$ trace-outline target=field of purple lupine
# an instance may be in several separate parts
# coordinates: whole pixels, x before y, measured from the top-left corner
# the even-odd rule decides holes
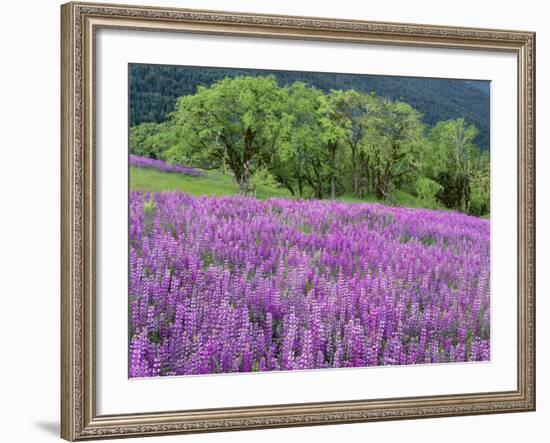
[[[201,176],[205,174],[195,168],[188,166],[176,164],[171,164],[164,161],[147,157],[130,154],[129,159],[129,164],[136,167],[143,168],[153,169],[164,172],[169,172],[178,173],[190,176]]]
[[[150,193],[130,192],[130,377],[135,377],[435,363],[490,360],[490,323],[489,284],[490,240],[489,221],[455,212],[391,207],[374,204],[310,200],[271,199],[265,200],[243,197],[196,197],[177,192]]]

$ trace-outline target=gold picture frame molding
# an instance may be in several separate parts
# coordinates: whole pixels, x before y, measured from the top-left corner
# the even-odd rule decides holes
[[[251,429],[512,412],[535,411],[535,34],[530,32],[303,17],[72,2],[61,6],[61,270],[61,437],[70,441],[102,438]],[[434,48],[454,48],[510,52],[517,54],[518,80],[518,279],[517,298],[518,356],[517,387],[516,391],[355,401],[346,401],[184,411],[162,411],[143,414],[97,415],[95,405],[95,152],[95,85],[94,56],[95,32],[101,28],[163,32],[178,32],[325,41],[406,45]]]

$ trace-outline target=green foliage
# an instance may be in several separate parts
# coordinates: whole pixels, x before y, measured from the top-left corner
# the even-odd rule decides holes
[[[168,148],[166,155],[168,161],[191,164],[197,164],[207,168],[218,167],[223,164],[227,165],[231,170],[242,194],[248,194],[250,177],[264,164],[269,160],[276,149],[282,122],[285,91],[279,88],[274,77],[238,77],[224,79],[209,88],[199,87],[196,94],[182,97],[178,101],[176,109],[172,116],[171,123],[177,132],[177,142]]]
[[[297,82],[286,89],[286,102],[281,123],[281,130],[278,148],[273,154],[269,163],[269,168],[279,185],[289,190],[292,195],[303,197],[315,195],[321,199],[323,193],[325,154],[323,150],[321,137],[322,133],[319,123],[322,92],[301,82]]]
[[[151,198],[144,203],[143,211],[146,216],[148,216],[154,212],[155,206],[154,208],[155,203],[153,198]]]
[[[328,177],[331,199],[336,199],[336,186],[337,176],[341,171],[341,166],[344,154],[343,150],[346,144],[353,135],[353,125],[351,113],[355,103],[352,96],[358,94],[354,91],[342,91],[334,90],[320,98],[320,107],[319,124],[321,128],[321,140],[324,146],[326,161],[328,168]]]
[[[383,99],[371,104],[371,111],[364,121],[364,134],[360,143],[360,160],[362,165],[364,189],[368,192],[374,192],[378,198],[392,201],[395,191],[408,183],[413,183],[419,172],[420,166],[419,162],[425,147],[424,133],[425,127],[421,120],[421,114],[405,102],[393,102]]]
[[[189,177],[182,179],[191,193],[200,193],[200,183],[213,189],[213,194],[234,193],[235,185],[228,186],[228,180],[234,182],[239,193],[245,195],[290,195],[300,198],[320,198],[385,201],[394,204],[403,204],[403,196],[412,197],[410,204],[433,208],[445,207],[481,216],[488,212],[490,199],[489,156],[474,145],[478,130],[461,118],[441,122],[428,131],[421,114],[409,104],[351,90],[333,90],[326,93],[301,81],[280,88],[275,77],[243,76],[223,79],[209,87],[198,87],[196,94],[180,97],[175,110],[168,121],[159,124],[145,123],[131,129],[131,149],[134,153],[198,167],[209,172],[209,178]],[[221,175],[225,180],[212,188],[212,178]],[[141,171],[136,181],[144,178]]]
[[[488,180],[486,194],[484,194],[484,177],[488,175],[489,162],[487,154],[482,154],[473,142],[477,134],[475,126],[467,124],[464,119],[457,119],[438,123],[430,132],[428,141],[430,146],[423,160],[424,174],[442,185],[442,189],[438,194],[438,198],[446,207],[468,213],[475,213],[479,215],[479,211],[488,210]],[[475,182],[476,187],[475,208],[472,208],[472,186]],[[485,167],[482,155],[487,158]],[[483,201],[486,195],[487,209]]]
[[[276,180],[272,174],[271,174],[267,168],[264,167],[257,169],[250,179],[250,187],[255,193],[257,189],[262,187],[269,188],[277,188],[278,184]]]
[[[416,182],[416,193],[418,197],[425,206],[430,208],[434,208],[437,204],[437,195],[443,188],[440,184],[426,177],[419,177]]]
[[[130,152],[137,155],[144,156],[156,159],[159,159],[166,147],[161,141],[166,131],[166,124],[146,123],[141,124],[130,128]]]
[[[470,213],[476,215],[482,215],[489,214],[490,210],[490,169],[489,156],[486,154],[482,154],[478,161],[478,165],[473,174],[470,186],[471,190],[470,195]]]
[[[144,122],[153,122],[158,123],[166,121],[175,108],[178,97],[195,94],[198,84],[208,88],[225,77],[274,75],[280,87],[288,87],[297,82],[305,83],[327,93],[333,90],[354,90],[362,94],[369,94],[374,91],[378,96],[394,101],[402,101],[408,103],[422,114],[424,123],[432,127],[439,122],[464,117],[469,124],[473,124],[480,130],[475,143],[484,150],[488,150],[490,127],[489,82],[448,79],[400,77],[354,74],[282,71],[272,71],[247,69],[208,68],[202,67],[131,64],[129,69],[130,81],[130,125],[135,126]]]

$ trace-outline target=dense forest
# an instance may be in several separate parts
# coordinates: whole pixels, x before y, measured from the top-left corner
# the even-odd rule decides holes
[[[422,114],[423,122],[432,128],[439,122],[463,117],[466,123],[477,127],[478,133],[474,141],[481,149],[488,150],[490,142],[490,121],[489,82],[485,81],[459,80],[347,74],[213,68],[131,64],[129,68],[130,86],[130,122],[131,126],[146,122],[160,123],[167,120],[169,114],[174,111],[177,98],[195,93],[198,86],[208,87],[228,76],[258,76],[271,75],[276,78],[279,86],[289,86],[299,80],[324,92],[332,90],[353,90],[363,93],[375,92],[377,96],[408,103]]]
[[[133,154],[208,170],[222,170],[231,173],[242,195],[254,195],[257,184],[284,188],[297,198],[335,199],[350,193],[359,200],[371,195],[382,201],[394,203],[396,191],[404,190],[418,197],[425,207],[444,207],[475,215],[486,215],[489,211],[489,153],[477,147],[478,129],[464,118],[443,119],[431,125],[426,124],[422,113],[410,104],[400,100],[393,100],[372,91],[368,93],[353,88],[324,90],[302,80],[286,84],[277,76],[244,76],[234,72],[211,85],[195,87],[192,93],[179,97],[168,119],[159,123],[147,122],[133,126],[130,131],[130,149]]]

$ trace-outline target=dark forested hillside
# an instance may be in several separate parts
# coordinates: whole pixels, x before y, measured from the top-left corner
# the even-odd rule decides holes
[[[422,113],[425,123],[432,126],[438,122],[462,117],[469,123],[474,125],[480,130],[475,143],[484,150],[489,149],[490,139],[490,87],[488,81],[436,79],[347,74],[239,69],[213,68],[131,64],[129,69],[130,83],[130,126],[146,122],[160,122],[166,120],[169,113],[173,111],[176,98],[183,95],[194,94],[199,85],[208,86],[228,76],[273,74],[281,86],[288,85],[296,81],[303,81],[324,91],[353,89],[364,92],[374,91],[377,95],[406,102]]]

